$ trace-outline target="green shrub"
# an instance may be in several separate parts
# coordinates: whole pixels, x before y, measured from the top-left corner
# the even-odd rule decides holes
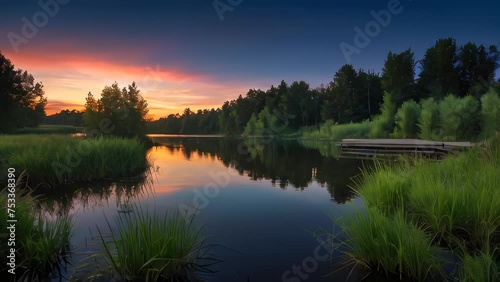
[[[473,138],[477,135],[477,130],[479,122],[479,103],[474,97],[470,96],[460,99],[450,94],[443,99],[439,104],[441,120],[441,125],[443,132],[443,139],[448,141],[469,140]]]
[[[418,135],[418,121],[420,117],[421,113],[421,109],[419,104],[412,100],[404,102],[397,112],[396,114],[395,123],[396,123],[395,134],[398,138],[416,138]]]
[[[284,135],[297,134],[296,130],[295,130],[288,126],[288,123],[284,124],[282,120],[274,114],[269,111],[266,106],[258,115],[253,114],[248,122],[245,127],[243,134],[245,136],[268,137],[271,135],[275,136],[278,135]]]
[[[481,100],[482,106],[481,113],[482,129],[482,133],[483,137],[487,138],[493,135],[495,131],[500,131],[500,99],[499,94],[491,90],[483,96],[482,96]]]
[[[396,110],[396,104],[392,100],[392,95],[385,91],[383,99],[383,103],[381,107],[381,113],[379,116],[375,117],[372,123],[371,128],[369,135],[370,138],[385,138],[389,137],[389,136],[392,131],[394,127]]]
[[[256,132],[257,121],[257,117],[253,113],[252,115],[247,124],[245,127],[243,134],[245,136],[257,135]]]
[[[419,119],[420,137],[421,139],[432,140],[437,140],[441,138],[437,133],[439,126],[440,119],[439,114],[439,106],[437,102],[434,98],[430,98],[421,101],[421,114]]]

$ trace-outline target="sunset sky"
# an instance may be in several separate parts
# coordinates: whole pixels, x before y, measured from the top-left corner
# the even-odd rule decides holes
[[[156,118],[183,111],[187,106],[193,110],[218,107],[225,101],[244,94],[251,88],[267,89],[283,80],[289,83],[303,79],[313,87],[328,83],[339,68],[349,62],[356,68],[371,69],[380,73],[388,51],[400,52],[410,47],[414,50],[416,59],[421,59],[425,51],[439,38],[455,37],[459,46],[469,41],[485,45],[500,44],[500,21],[498,1],[454,1],[402,0],[399,5],[401,13],[392,14],[390,22],[370,39],[369,43],[347,61],[339,45],[343,42],[354,46],[355,27],[362,29],[375,18],[371,12],[387,9],[389,1],[294,1],[232,0],[116,1],[43,0],[39,1],[4,1],[0,9],[0,51],[17,67],[31,72],[37,81],[43,82],[48,100],[47,113],[51,114],[64,109],[82,109],[88,91],[98,97],[103,87],[117,81],[122,88],[134,80],[150,105],[150,111]],[[214,7],[214,3],[239,4],[222,13]],[[12,44],[13,34],[24,38],[22,43]],[[51,3],[48,15],[39,3]],[[37,28],[35,32],[25,25],[27,20]]]

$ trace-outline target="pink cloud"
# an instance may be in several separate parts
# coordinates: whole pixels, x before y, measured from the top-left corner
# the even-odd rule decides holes
[[[174,66],[170,66],[159,63],[155,65],[148,65],[144,63],[145,59],[154,49],[143,44],[138,48],[132,48],[125,46],[111,50],[102,50],[96,51],[74,42],[57,40],[48,40],[26,45],[21,52],[17,53],[8,50],[3,54],[11,60],[14,65],[33,74],[36,81],[42,81],[48,101],[46,112],[52,114],[64,109],[83,109],[87,92],[91,92],[97,97],[104,87],[116,81],[122,88],[134,80],[150,105],[150,113],[156,118],[173,113],[182,112],[187,106],[195,111],[199,109],[220,107],[224,101],[235,98],[240,94],[244,95],[249,87],[243,87],[244,83],[240,81],[219,81],[209,75],[189,72]]]

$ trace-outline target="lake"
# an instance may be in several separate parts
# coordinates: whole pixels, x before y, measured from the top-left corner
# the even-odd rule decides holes
[[[352,178],[360,173],[361,168],[372,165],[369,161],[342,158],[324,157],[318,150],[305,148],[293,140],[279,141],[230,139],[217,137],[184,137],[154,135],[154,140],[161,145],[153,147],[148,154],[153,166],[146,176],[119,182],[103,182],[72,189],[62,189],[46,197],[40,204],[49,214],[74,214],[74,234],[72,238],[72,260],[75,265],[97,247],[91,238],[97,234],[96,225],[105,230],[107,218],[111,223],[117,217],[126,215],[126,208],[133,204],[162,213],[180,211],[197,214],[195,224],[204,226],[203,232],[209,244],[219,244],[211,252],[223,261],[212,267],[216,274],[204,277],[208,281],[333,281],[347,278],[348,271],[341,271],[329,276],[325,276],[341,268],[341,255],[337,252],[333,252],[326,233],[338,233],[339,229],[332,219],[352,213],[354,208],[363,206],[362,200],[355,197],[349,187],[353,182]],[[90,270],[82,268],[72,275],[80,275]],[[64,274],[67,278],[74,271],[70,266]],[[355,274],[350,279],[357,279]]]

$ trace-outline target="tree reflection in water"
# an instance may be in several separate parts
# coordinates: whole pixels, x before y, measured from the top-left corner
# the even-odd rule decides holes
[[[211,138],[170,137],[168,138],[155,138],[155,142],[167,148],[171,153],[181,151],[184,157],[188,160],[195,154],[221,162],[224,166],[232,168],[253,180],[270,180],[272,187],[289,188],[303,190],[314,182],[318,183],[329,191],[333,202],[344,203],[356,196],[350,188],[353,184],[352,178],[361,172],[360,167],[371,166],[372,162],[353,159],[338,159],[331,156],[324,156],[324,152],[314,148],[308,148],[300,144],[295,140],[286,140],[267,142],[257,139]],[[68,186],[59,186],[49,191],[43,191],[39,196],[39,208],[51,216],[66,215],[73,209],[92,210],[110,204],[110,197],[115,193],[117,210],[121,212],[126,212],[129,202],[139,197],[153,193],[153,183],[155,167],[139,175],[129,179],[117,181],[103,181],[91,184]]]
[[[277,186],[283,189],[292,188],[304,190],[314,181],[318,182],[322,187],[326,187],[334,201],[338,203],[345,203],[355,196],[350,188],[353,184],[352,178],[361,172],[360,168],[371,166],[373,161],[353,159],[339,159],[326,155],[315,148],[307,148],[295,140],[284,140],[268,142],[261,139],[208,138],[170,137],[168,138],[155,138],[156,142],[166,147],[172,152],[180,150],[188,161],[195,152],[200,156],[209,156],[213,160],[218,159],[227,167],[235,168],[242,175],[246,175],[253,180],[267,179],[271,181],[273,187]]]
[[[131,201],[144,197],[153,193],[153,178],[151,170],[147,170],[137,176],[118,181],[102,181],[90,184],[85,184],[62,186],[58,186],[50,191],[37,191],[38,205],[39,210],[51,216],[60,216],[67,215],[72,211],[79,209],[83,211],[94,210],[110,204],[111,195],[115,195],[116,199],[115,203],[118,211],[128,206]]]

